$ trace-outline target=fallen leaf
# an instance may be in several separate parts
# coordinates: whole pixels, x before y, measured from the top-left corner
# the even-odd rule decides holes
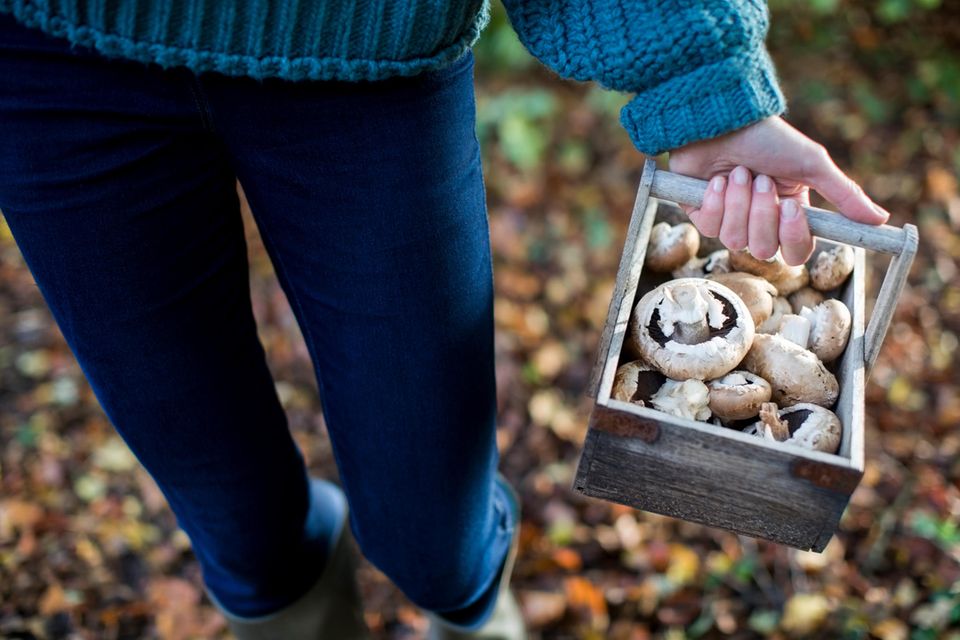
[[[822,594],[811,594],[802,593],[792,596],[786,603],[780,625],[783,630],[792,635],[799,636],[809,634],[817,630],[825,621],[830,609],[827,599]]]
[[[543,591],[526,590],[518,592],[524,619],[528,626],[532,629],[541,629],[560,620],[566,611],[566,599],[563,594]]]

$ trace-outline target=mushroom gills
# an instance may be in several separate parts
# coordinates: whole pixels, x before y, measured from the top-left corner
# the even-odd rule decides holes
[[[778,410],[775,403],[766,403],[760,411],[760,420],[742,431],[749,435],[755,435],[770,440],[798,446],[808,449],[830,453],[836,453],[839,448],[842,432],[842,426],[837,415],[830,410],[817,405],[805,403],[796,405]]]
[[[724,313],[722,302],[708,292],[705,297],[698,287],[690,284],[685,284],[664,291],[664,303],[660,308],[660,319],[657,323],[665,337],[669,337],[681,344],[697,344],[710,338],[711,328],[718,329],[722,327],[727,317]]]
[[[647,292],[637,303],[632,314],[627,335],[634,343],[642,359],[669,378],[676,380],[710,380],[721,376],[733,369],[741,361],[753,342],[755,327],[749,312],[742,300],[730,289],[718,283],[698,278],[682,278],[666,282]]]
[[[667,378],[661,373],[638,359],[619,366],[615,375],[613,389],[611,395],[613,399],[638,404],[645,407],[650,399],[663,385]]]

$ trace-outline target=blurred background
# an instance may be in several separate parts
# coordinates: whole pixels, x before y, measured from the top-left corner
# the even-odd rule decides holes
[[[951,0],[771,0],[772,25],[768,41],[789,103],[788,121],[828,147],[838,164],[894,215],[891,224],[916,223],[922,232],[919,255],[867,391],[866,473],[825,553],[805,553],[579,496],[570,489],[592,402],[583,394],[610,296],[642,162],[617,121],[625,97],[590,85],[562,81],[531,58],[517,40],[498,5],[477,49],[477,133],[483,147],[496,278],[497,362],[502,468],[523,495],[522,546],[513,581],[535,639],[822,638],[900,640],[960,640],[960,373],[957,335],[960,330],[960,192],[960,3]],[[198,564],[156,486],[109,425],[54,324],[6,226],[0,221],[0,638],[227,638],[226,626],[202,595]],[[261,337],[294,433],[314,474],[335,475],[306,349],[247,212],[252,288]],[[360,576],[370,625],[379,638],[420,638],[426,621],[378,571],[366,564]],[[875,294],[886,260],[870,258],[870,298]]]

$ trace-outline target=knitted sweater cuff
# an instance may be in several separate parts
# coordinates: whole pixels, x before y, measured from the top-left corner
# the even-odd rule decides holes
[[[746,51],[718,62],[702,66],[690,73],[672,78],[654,88],[640,93],[621,110],[621,122],[639,151],[651,156],[700,140],[716,137],[770,116],[784,113],[786,101],[777,83],[774,66],[765,48],[757,50]]]

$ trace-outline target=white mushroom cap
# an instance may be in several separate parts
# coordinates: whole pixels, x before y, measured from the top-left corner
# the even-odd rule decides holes
[[[810,287],[804,287],[787,296],[794,314],[800,314],[803,307],[807,307],[812,308],[824,301],[825,297],[822,293]]]
[[[694,420],[707,421],[711,415],[711,411],[709,407],[709,389],[702,381],[693,379],[682,381],[668,379],[652,398],[650,402],[656,409],[675,416]]]
[[[730,253],[730,265],[733,270],[746,272],[763,278],[775,286],[780,296],[787,295],[807,285],[809,281],[809,274],[805,265],[790,266],[785,263],[779,250],[773,257],[767,260],[760,260],[751,255],[748,250]]]
[[[801,310],[801,315],[809,320],[811,326],[808,347],[820,360],[826,363],[831,362],[841,355],[847,343],[849,337],[852,321],[850,312],[844,303],[836,299],[828,299],[812,308],[805,308]]]
[[[745,429],[745,433],[813,450],[836,454],[840,444],[842,432],[842,426],[838,417],[831,411],[815,404],[803,403],[784,408],[778,411],[775,404],[767,403],[760,412],[761,420]]]
[[[844,244],[840,244],[831,249],[823,251],[818,254],[810,271],[810,283],[813,288],[822,291],[828,291],[841,286],[853,271],[855,254],[853,248]]]
[[[758,333],[775,333],[779,330],[782,319],[786,315],[794,312],[787,298],[779,296],[773,299],[773,309],[771,315],[760,325],[756,328]]]
[[[754,337],[755,327],[747,307],[734,292],[719,283],[697,278],[683,278],[669,281],[647,292],[636,305],[631,321],[630,337],[635,340],[637,349],[644,360],[670,378],[677,380],[718,378],[736,367],[749,349]]]
[[[773,312],[773,301],[777,294],[777,289],[764,278],[741,272],[710,274],[707,278],[728,287],[741,298],[749,309],[755,325],[761,325]]]
[[[773,389],[772,399],[782,406],[790,406],[800,403],[811,403],[826,407],[832,406],[839,395],[839,386],[836,378],[813,353],[793,343],[779,335],[757,334],[750,350],[740,366],[758,375],[768,381]]]
[[[710,391],[710,408],[715,415],[725,421],[731,421],[748,419],[757,415],[762,404],[770,400],[772,391],[770,384],[762,378],[750,372],[737,370],[708,383]]]
[[[673,226],[665,222],[659,222],[652,228],[644,265],[652,271],[661,272],[668,272],[680,267],[696,256],[700,243],[700,234],[691,223],[681,223]]]
[[[726,273],[730,271],[729,256],[729,252],[726,248],[711,253],[701,258],[694,257],[688,262],[672,272],[673,278],[690,277],[704,277],[709,274],[714,273]]]
[[[650,398],[663,384],[666,379],[661,373],[640,360],[635,360],[621,365],[616,372],[611,396],[616,400],[644,405],[648,402]]]

